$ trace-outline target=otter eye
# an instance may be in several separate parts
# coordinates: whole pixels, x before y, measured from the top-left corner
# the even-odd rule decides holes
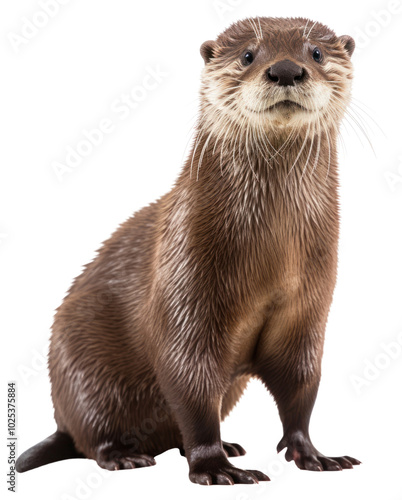
[[[253,62],[254,58],[254,57],[252,53],[253,52],[247,51],[243,56],[242,60],[243,64],[243,65],[247,66],[251,64]]]
[[[323,59],[322,53],[319,48],[316,47],[313,51],[313,55],[312,53],[313,59],[317,62],[322,62],[322,57]]]

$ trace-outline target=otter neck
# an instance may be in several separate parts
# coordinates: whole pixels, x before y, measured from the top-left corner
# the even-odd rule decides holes
[[[288,134],[255,137],[250,134],[239,134],[236,138],[215,137],[211,134],[198,132],[193,147],[183,173],[190,176],[192,188],[203,190],[228,185],[235,190],[237,185],[243,191],[245,186],[249,185],[252,179],[252,185],[259,184],[262,190],[276,187],[282,191],[298,184],[302,190],[306,186],[314,192],[332,188],[330,184],[337,181],[337,149],[336,138],[337,132],[334,128],[312,133],[311,129],[305,127],[296,134],[292,135]]]
[[[243,250],[273,239],[277,241],[303,240],[307,232],[314,234],[313,228],[319,226],[324,234],[331,225],[336,236],[338,228],[338,216],[336,140],[334,132],[328,131],[319,137],[300,136],[291,141],[270,161],[262,151],[262,145],[242,143],[234,150],[219,141],[213,140],[206,134],[197,140],[181,174],[181,181],[177,185],[180,203],[192,207],[192,222],[187,230],[206,227],[223,246],[227,243],[238,242]]]

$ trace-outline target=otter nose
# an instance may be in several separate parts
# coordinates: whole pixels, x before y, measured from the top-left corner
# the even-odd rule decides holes
[[[289,60],[285,60],[278,62],[266,70],[266,75],[269,80],[274,82],[281,86],[294,86],[298,82],[303,80],[306,73],[304,69],[293,62]]]

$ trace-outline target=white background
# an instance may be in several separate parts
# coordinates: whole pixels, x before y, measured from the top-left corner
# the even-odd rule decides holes
[[[214,1],[155,0],[147,2],[93,0],[64,2],[57,13],[26,43],[12,44],[9,33],[21,36],[25,18],[42,22],[40,2],[32,0],[2,2],[0,9],[1,52],[0,109],[1,124],[0,217],[2,371],[2,424],[3,434],[2,471],[6,465],[6,380],[18,381],[18,445],[20,453],[55,431],[45,357],[53,314],[73,279],[115,228],[136,210],[168,191],[179,171],[197,111],[197,98],[203,62],[198,50],[203,40],[214,38],[233,21],[248,16],[304,16],[326,23],[338,33],[356,36],[360,48],[353,57],[355,65],[354,96],[357,104],[369,113],[383,132],[357,107],[367,126],[376,156],[356,124],[343,128],[340,161],[342,219],[338,281],[327,330],[321,387],[310,427],[314,445],[323,453],[334,456],[348,453],[364,462],[353,470],[317,473],[301,471],[274,451],[282,435],[279,418],[272,397],[255,381],[222,427],[223,439],[242,443],[248,455],[231,460],[237,467],[262,469],[272,477],[270,484],[202,487],[189,482],[187,464],[176,449],[157,457],[157,466],[139,470],[104,472],[89,460],[72,460],[53,464],[18,476],[18,497],[22,499],[132,498],[253,499],[327,498],[401,499],[402,354],[397,350],[392,360],[381,344],[395,342],[402,331],[401,303],[402,293],[402,177],[396,178],[394,188],[387,180],[391,174],[402,176],[401,115],[401,40],[402,2],[333,0],[329,2],[303,1],[222,0],[220,13]],[[111,120],[115,129],[73,170],[59,181],[51,165],[65,161],[67,147],[76,148],[85,130],[95,129],[103,118]],[[126,118],[110,108],[122,95],[143,82],[148,66],[167,73],[156,87]],[[363,373],[369,362],[382,366],[375,372]],[[3,471],[0,492],[6,491],[6,477]],[[356,376],[365,384],[357,391]]]

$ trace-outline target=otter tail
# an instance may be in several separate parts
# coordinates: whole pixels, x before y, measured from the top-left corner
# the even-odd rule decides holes
[[[56,431],[55,433],[26,451],[19,457],[16,463],[16,468],[17,472],[23,472],[51,463],[72,458],[84,458],[84,456],[75,449],[72,438],[64,432]]]

